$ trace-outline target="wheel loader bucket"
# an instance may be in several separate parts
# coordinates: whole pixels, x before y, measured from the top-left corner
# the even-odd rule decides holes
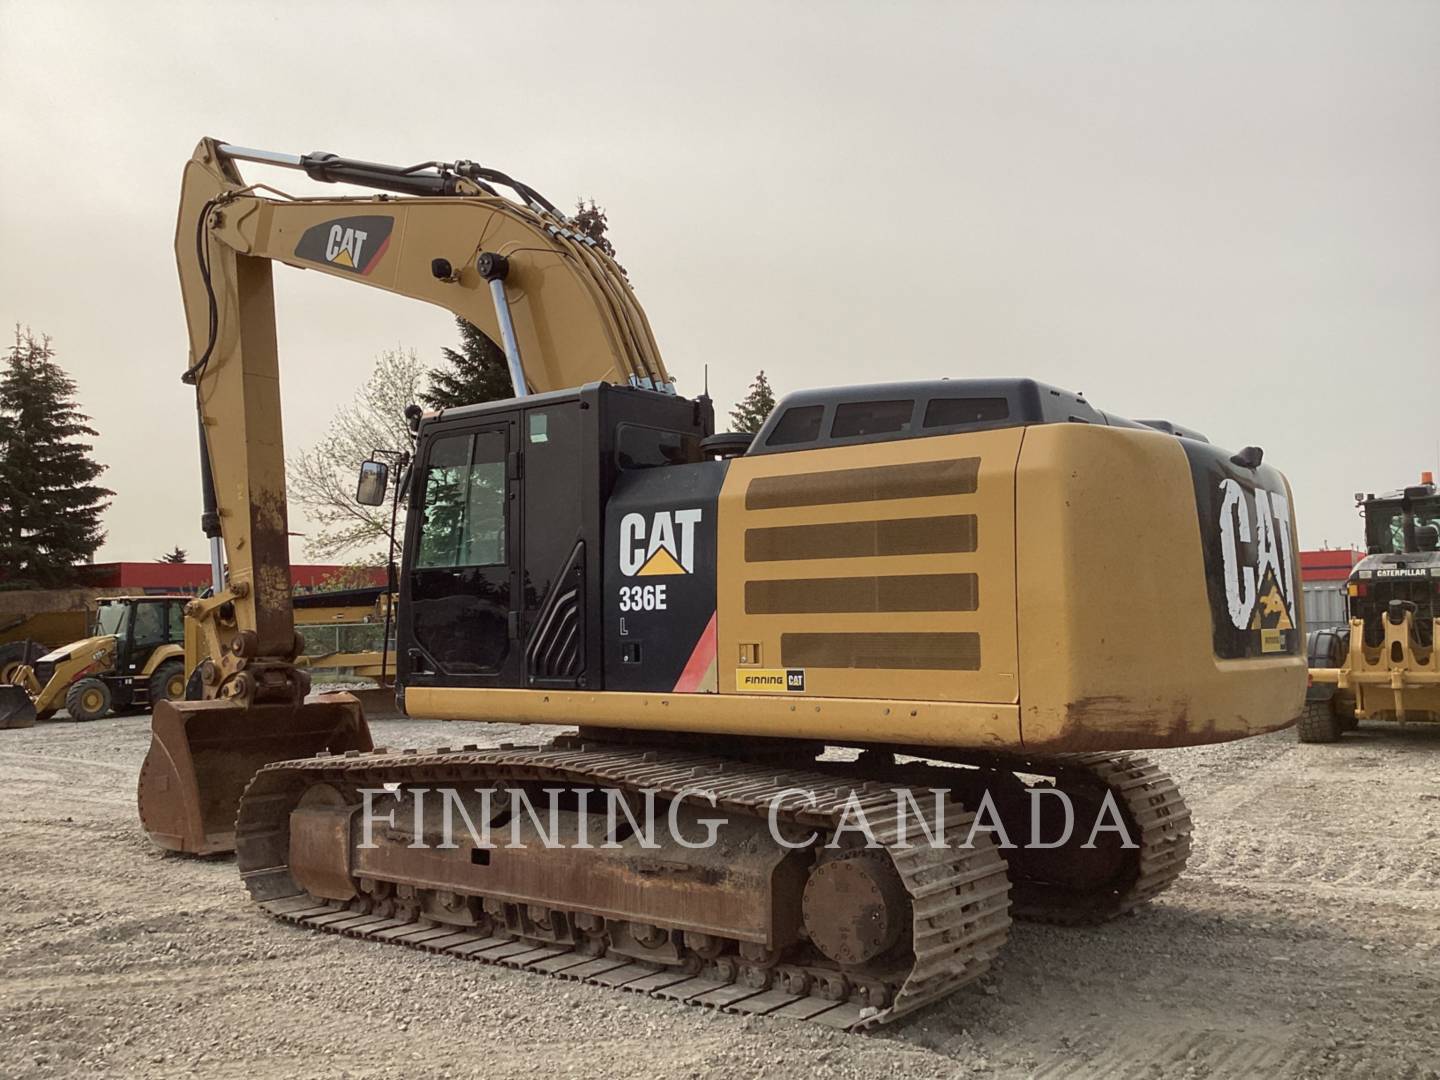
[[[37,715],[32,699],[24,688],[16,685],[0,685],[0,729],[31,727],[35,723]]]
[[[141,820],[152,841],[162,847],[195,855],[234,851],[235,823],[240,796],[258,769],[272,762],[306,758],[321,754],[374,748],[360,704],[351,694],[322,695],[301,705],[257,705],[246,708],[225,700],[157,702],[152,715],[152,741],[140,774],[137,798]]]

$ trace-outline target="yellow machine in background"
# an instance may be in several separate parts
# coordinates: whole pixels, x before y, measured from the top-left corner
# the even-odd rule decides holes
[[[97,591],[87,588],[0,591],[0,686],[11,684],[21,666],[33,664],[42,655],[67,642],[74,641],[87,635]]]
[[[1310,645],[1310,687],[1298,735],[1303,742],[1333,742],[1363,718],[1407,722],[1440,722],[1440,650],[1436,650],[1436,633],[1440,628],[1440,497],[1431,473],[1426,472],[1418,484],[1380,495],[1356,494],[1365,518],[1368,555],[1353,568],[1347,583],[1349,622],[1341,631],[1316,631]]]
[[[103,597],[98,603],[94,635],[56,649],[15,670],[7,685],[0,686],[0,727],[27,727],[63,708],[77,721],[95,720],[120,710],[151,707],[159,701],[182,699],[185,686],[183,609],[189,598],[182,596]]]
[[[940,380],[811,390],[786,397],[756,436],[716,435],[711,401],[678,397],[625,275],[531,187],[469,161],[394,167],[322,154],[290,156],[205,141],[186,167],[176,240],[201,425],[208,530],[230,567],[215,596],[192,606],[206,655],[202,700],[161,704],[139,786],[141,820],[157,844],[185,851],[235,850],[244,883],[264,911],[293,923],[737,1009],[858,1028],[900,1016],[975,980],[1004,942],[1011,915],[1064,923],[1104,921],[1146,903],[1181,874],[1190,848],[1190,815],[1173,780],[1129,750],[1239,739],[1293,723],[1306,685],[1295,529],[1289,485],[1254,446],[1232,453],[1183,428],[1105,414],[1079,395],[1022,378]],[[271,263],[276,261],[444,306],[503,343],[516,397],[410,417],[416,444],[401,492],[409,502],[397,614],[398,691],[411,716],[580,726],[580,735],[535,748],[374,751],[360,707],[346,694],[309,700],[291,599]],[[604,844],[440,842],[440,810],[424,794],[454,791],[469,820],[526,830],[512,792],[556,793],[558,830],[573,839],[608,829]],[[980,806],[1021,837],[1044,824],[1035,791],[1062,794],[1079,818],[1113,810],[1130,842],[1082,830],[1040,850],[964,842]],[[351,199],[290,199],[239,177],[242,159],[386,191]],[[907,847],[893,807],[900,794],[952,808],[938,842]],[[669,814],[671,838],[603,825],[584,792]],[[697,826],[696,787],[726,816],[711,845],[690,845],[674,835]],[[853,803],[878,816],[879,836],[826,844]],[[360,501],[385,500],[387,464],[363,464]],[[363,792],[381,793],[385,823],[361,844]],[[820,753],[829,745],[860,751],[840,761]],[[508,790],[498,807],[472,794]]]
[[[295,624],[305,644],[296,662],[313,671],[331,671],[360,678],[393,680],[396,662],[392,650],[387,659],[380,645],[392,597],[379,587],[333,590],[296,595],[293,600]],[[185,665],[188,672],[197,673],[202,682],[206,674],[200,669],[209,655],[204,649],[200,622],[192,618],[187,620],[185,639]]]
[[[372,718],[397,716],[394,685],[397,661],[393,648],[387,651],[382,647],[394,598],[381,587],[335,590],[296,595],[293,599],[297,632],[303,644],[295,664],[309,673],[320,674],[332,681],[349,684],[346,690],[362,704],[365,714]],[[185,669],[191,673],[184,697],[201,701],[208,670],[204,665],[208,659],[200,621],[190,616],[185,625]],[[354,685],[356,681],[376,684],[372,687]]]

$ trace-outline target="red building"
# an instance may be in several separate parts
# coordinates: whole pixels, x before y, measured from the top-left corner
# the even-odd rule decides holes
[[[1304,551],[1300,553],[1302,582],[1338,581],[1343,582],[1349,575],[1352,569],[1364,556],[1362,552],[1346,549],[1327,549],[1321,550]]]
[[[110,589],[123,589],[140,593],[197,593],[211,584],[211,570],[208,563],[115,562],[93,564],[82,568],[83,583],[93,588]],[[291,564],[292,579],[297,589],[308,590],[326,587],[334,588],[355,587],[365,584],[384,586],[386,578],[384,568],[362,570],[340,565],[310,564]]]

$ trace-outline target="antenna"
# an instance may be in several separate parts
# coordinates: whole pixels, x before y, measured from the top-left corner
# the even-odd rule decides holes
[[[708,397],[708,363],[703,365],[703,385],[702,394]],[[1439,443],[1436,447],[1440,447]],[[1436,456],[1440,456],[1439,452]]]

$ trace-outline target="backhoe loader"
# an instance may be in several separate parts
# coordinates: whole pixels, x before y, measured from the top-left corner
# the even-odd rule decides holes
[[[94,634],[46,653],[30,664],[21,665],[0,688],[0,728],[30,727],[39,719],[47,719],[63,707],[74,721],[91,721],[127,708],[152,706],[161,701],[183,698],[186,675],[183,652],[185,596],[102,597],[98,603]]]
[[[211,558],[230,569],[199,613],[209,646],[202,701],[161,704],[139,785],[141,819],[156,843],[188,852],[234,849],[245,888],[266,913],[299,926],[738,1011],[860,1029],[904,1015],[976,980],[1004,943],[1012,916],[1064,923],[1105,921],[1150,901],[1181,874],[1190,846],[1190,814],[1173,780],[1131,750],[1241,739],[1295,722],[1307,682],[1290,489],[1256,446],[1231,454],[1186,428],[1122,419],[1065,390],[1019,378],[907,382],[806,391],[786,397],[756,436],[716,435],[710,399],[678,396],[625,274],[530,186],[470,161],[395,167],[321,153],[293,156],[203,140],[185,169],[175,243],[192,347],[185,379],[196,387]],[[375,749],[359,707],[343,694],[307,700],[292,617],[271,265],[278,262],[436,304],[471,321],[504,346],[515,398],[412,416],[413,463],[399,481],[409,507],[398,606],[398,695],[409,716],[578,726],[578,733],[536,747]],[[242,160],[372,189],[353,198],[292,198],[240,178]],[[387,462],[365,462],[357,495],[379,505],[390,480]],[[934,830],[910,844],[910,812],[922,805]],[[1069,832],[1047,807],[1061,803],[1084,825]]]
[[[53,716],[62,706],[73,721],[92,721],[125,709],[150,708],[160,701],[202,696],[195,675],[203,656],[198,654],[200,636],[184,613],[194,598],[184,595],[109,596],[98,600],[93,634],[49,650],[23,641],[29,651],[0,677],[0,729],[27,727]],[[311,627],[383,622],[384,590],[377,588],[338,593],[312,594],[297,598],[297,625]],[[310,654],[302,661],[310,671],[341,669],[364,678],[382,678],[394,672],[393,659],[387,667],[379,650],[367,649]],[[385,713],[388,691],[358,691],[371,709]]]

